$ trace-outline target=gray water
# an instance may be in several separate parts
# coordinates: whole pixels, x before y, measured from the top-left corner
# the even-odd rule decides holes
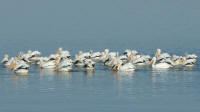
[[[15,56],[19,51],[38,50],[42,52],[42,56],[47,56],[55,51],[60,47],[70,51],[72,56],[80,50],[86,51],[90,50],[101,51],[108,47],[111,51],[118,51],[121,53],[128,48],[138,50],[140,53],[153,55],[157,47],[160,48],[165,52],[172,54],[183,55],[186,51],[189,53],[194,53],[200,56],[200,20],[200,1],[196,0],[169,0],[165,1],[157,0],[153,0],[149,1],[145,0],[100,0],[99,1],[91,0],[0,0],[0,59],[6,52],[11,56]],[[70,73],[57,73],[50,71],[40,70],[37,66],[31,65],[30,72],[27,76],[19,76],[0,66],[0,112],[53,112],[57,111],[62,112],[120,112],[124,111],[157,112],[199,112],[200,110],[200,66],[198,60],[197,64],[191,68],[176,68],[163,71],[152,71],[151,67],[137,67],[135,73],[116,73],[111,71],[107,68],[97,63],[94,73],[86,73],[79,69],[75,69]]]

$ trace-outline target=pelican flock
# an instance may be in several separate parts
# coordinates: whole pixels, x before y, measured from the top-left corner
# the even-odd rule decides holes
[[[19,74],[22,73],[28,73],[29,69],[32,64],[39,65],[37,66],[41,69],[52,69],[59,72],[69,72],[73,70],[75,68],[81,68],[85,71],[94,71],[95,69],[95,64],[98,63],[103,64],[101,65],[106,66],[110,69],[114,71],[124,72],[131,71],[135,71],[137,68],[137,66],[149,66],[153,69],[167,69],[175,67],[189,67],[194,66],[197,61],[198,56],[194,54],[190,54],[186,53],[185,54],[184,56],[171,55],[167,53],[161,51],[161,49],[157,49],[154,56],[140,54],[135,50],[128,49],[124,51],[124,53],[120,55],[119,52],[112,52],[111,53],[109,49],[106,49],[102,52],[93,52],[92,50],[88,52],[79,51],[74,57],[70,57],[72,56],[68,50],[64,50],[60,47],[56,52],[50,55],[45,57],[41,56],[41,53],[38,51],[33,51],[29,50],[25,53],[21,52],[19,52],[17,56],[9,58],[8,54],[5,54],[4,57],[1,62],[3,66],[4,67],[9,69],[14,72]]]

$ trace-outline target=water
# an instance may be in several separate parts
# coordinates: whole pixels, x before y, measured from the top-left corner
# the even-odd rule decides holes
[[[149,1],[145,0],[101,0],[97,1],[93,0],[25,0],[0,0],[0,59],[7,52],[10,56],[15,56],[19,51],[38,50],[42,52],[43,57],[55,52],[60,47],[69,50],[73,56],[80,50],[87,51],[91,50],[98,51],[103,51],[106,47],[113,51],[118,51],[121,53],[127,48],[139,50],[139,53],[154,55],[156,48],[161,48],[162,50],[171,54],[184,55],[185,52],[194,53],[200,56],[200,31],[199,33],[200,25],[200,10],[199,5],[200,1],[194,0],[187,1],[185,0],[169,0],[165,1],[153,0]],[[190,112],[200,112],[200,91],[199,87],[200,83],[200,65],[199,60],[193,68],[177,68],[164,71],[152,71],[151,67],[138,67],[134,73],[117,73],[110,71],[107,67],[97,64],[94,73],[86,73],[80,69],[76,69],[69,73],[58,74],[52,71],[41,71],[37,66],[31,65],[29,76],[19,76],[0,66],[0,112],[67,112],[65,111],[74,112],[131,112],[135,111],[144,112]]]
[[[174,68],[169,70],[159,71],[152,70],[151,67],[138,67],[134,73],[118,73],[110,71],[107,67],[105,67],[100,64],[96,65],[94,73],[86,73],[80,69],[75,69],[69,73],[58,73],[48,70],[40,70],[38,66],[33,65],[31,66],[29,75],[25,76],[17,75],[6,69],[1,66],[0,73],[0,111],[12,112],[18,110],[22,112],[31,111],[36,111],[40,112],[47,111],[51,112],[58,111],[97,111],[97,112],[104,111],[108,112],[121,111],[159,111],[170,111],[174,112],[181,111],[185,112],[192,111],[199,111],[200,109],[199,105],[200,101],[200,91],[199,87],[200,81],[200,67],[198,61],[197,65],[191,68]],[[47,52],[54,52],[49,49]],[[181,54],[178,51],[177,54]]]

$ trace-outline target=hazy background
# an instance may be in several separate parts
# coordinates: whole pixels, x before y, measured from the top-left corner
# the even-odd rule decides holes
[[[154,49],[158,47],[164,49],[179,50],[181,47],[183,51],[187,50],[198,49],[200,46],[199,42],[200,40],[200,13],[199,0],[123,0],[1,0],[0,3],[0,53],[16,54],[19,50],[37,49],[43,52],[48,53],[57,49],[60,46],[73,52],[83,49],[88,50],[88,49],[101,50],[105,48],[109,48],[115,50],[123,50],[127,48],[142,50]]]

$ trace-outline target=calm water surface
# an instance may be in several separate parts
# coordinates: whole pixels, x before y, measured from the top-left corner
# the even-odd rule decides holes
[[[154,71],[149,67],[138,67],[134,73],[118,73],[110,71],[107,67],[97,64],[94,73],[86,73],[79,69],[75,69],[70,73],[55,73],[54,71],[46,70],[40,70],[38,66],[33,65],[31,66],[29,75],[25,76],[19,76],[6,69],[1,66],[0,69],[0,111],[5,112],[11,112],[15,111],[26,112],[42,112],[46,111],[49,112],[62,111],[81,112],[79,111],[88,112],[105,112],[140,111],[144,112],[148,111],[153,112],[157,111],[176,112],[180,111],[185,112],[191,111],[196,112],[200,111],[200,91],[199,87],[200,83],[200,67],[199,62],[193,68],[178,68],[162,71]],[[174,54],[183,55],[186,49],[195,52],[199,57],[200,55],[197,49],[186,48],[179,49],[163,48],[163,50]],[[11,49],[4,52],[2,49],[1,54],[9,52],[12,55],[16,55],[17,51],[30,49],[28,48],[18,47],[14,48],[15,45],[9,45]],[[43,51],[43,55],[47,55],[56,50],[55,46],[50,46],[39,46]],[[84,48],[76,47],[70,48],[65,44],[60,44],[66,49],[71,49],[72,55],[81,49],[89,50],[91,46],[87,46]],[[142,48],[139,52],[151,54],[154,54],[154,49]],[[125,50],[126,46],[122,47],[111,48],[111,49],[121,51]],[[103,50],[103,48],[96,46],[93,51]],[[136,48],[140,46],[131,47],[131,45],[127,48]],[[34,50],[34,46],[29,48]]]

